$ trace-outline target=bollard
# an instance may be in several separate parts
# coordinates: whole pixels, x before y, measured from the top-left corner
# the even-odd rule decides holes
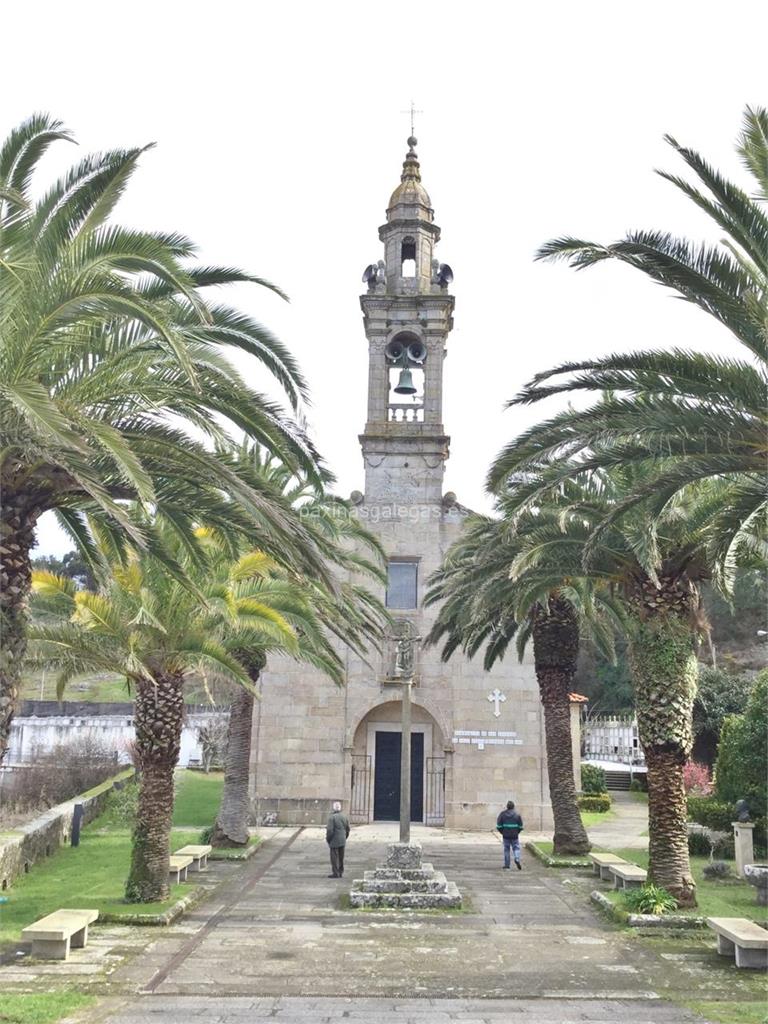
[[[71,839],[71,846],[75,847],[79,846],[81,825],[84,814],[84,808],[82,803],[76,803],[73,812]]]

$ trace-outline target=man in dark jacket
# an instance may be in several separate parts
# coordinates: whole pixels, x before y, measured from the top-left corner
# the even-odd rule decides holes
[[[523,821],[519,813],[515,812],[515,804],[511,800],[507,802],[506,809],[499,814],[497,820],[497,829],[503,838],[504,858],[504,869],[510,869],[510,849],[513,853],[515,862],[518,870],[522,870],[519,834],[523,828]]]
[[[328,877],[333,878],[339,878],[343,877],[345,845],[350,832],[350,825],[348,819],[341,811],[341,806],[340,802],[333,802],[333,812],[329,817],[326,830],[326,841],[330,849],[330,856],[332,872]]]

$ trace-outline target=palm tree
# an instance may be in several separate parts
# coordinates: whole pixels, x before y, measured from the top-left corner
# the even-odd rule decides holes
[[[40,160],[54,141],[71,140],[71,133],[47,115],[35,115],[12,132],[0,150],[0,485],[4,497],[0,522],[0,760],[6,751],[25,649],[31,550],[39,517],[51,509],[91,561],[99,561],[94,529],[114,547],[128,540],[163,557],[151,524],[165,519],[189,548],[194,527],[204,521],[232,534],[257,531],[262,550],[306,541],[301,524],[285,520],[284,510],[242,474],[235,460],[213,454],[209,442],[221,442],[232,428],[260,441],[284,461],[312,476],[318,473],[317,456],[302,432],[282,409],[248,386],[223,351],[230,347],[249,354],[280,384],[296,413],[307,390],[293,357],[267,329],[225,305],[205,303],[202,288],[246,280],[278,291],[270,284],[236,269],[194,265],[192,243],[182,235],[131,230],[109,220],[144,150],[137,148],[85,157],[36,200],[31,185]],[[126,500],[154,509],[154,520],[132,514]]]
[[[579,814],[573,767],[570,718],[570,695],[577,666],[581,623],[590,622],[592,634],[606,651],[611,649],[611,635],[606,618],[614,613],[606,593],[602,613],[589,586],[562,577],[543,588],[522,576],[512,581],[509,570],[524,549],[526,529],[538,528],[540,517],[527,517],[527,522],[476,516],[466,525],[461,538],[451,547],[440,570],[432,576],[425,604],[440,604],[439,614],[426,642],[433,644],[443,643],[442,658],[447,661],[458,648],[471,658],[484,648],[484,666],[487,670],[504,657],[510,641],[515,636],[520,659],[532,639],[535,668],[544,715],[549,786],[554,822],[553,846],[555,854],[584,854],[591,846]]]
[[[254,551],[245,558],[245,568],[212,557],[225,574],[216,592],[224,618],[238,628],[237,654],[249,673],[254,689],[238,689],[230,706],[224,787],[211,841],[214,846],[238,846],[247,844],[250,807],[248,791],[255,689],[270,653],[288,655],[321,670],[338,686],[345,682],[344,663],[339,652],[345,646],[364,658],[368,645],[378,646],[389,618],[385,608],[365,587],[351,580],[351,575],[383,581],[383,553],[380,546],[351,513],[346,503],[328,494],[323,488],[333,482],[329,473],[324,473],[321,482],[312,481],[291,469],[257,444],[244,444],[237,455],[241,462],[281,495],[286,504],[297,513],[334,574],[329,580],[288,568]],[[249,631],[240,603],[247,584],[248,600],[266,600],[294,627],[297,645],[290,650],[277,643],[266,645],[262,637]]]
[[[569,237],[552,240],[539,249],[538,259],[563,259],[579,270],[610,259],[627,264],[718,320],[742,346],[743,357],[728,357],[679,349],[612,355],[602,359],[568,362],[537,375],[510,404],[528,404],[571,391],[611,392],[596,405],[580,410],[566,410],[533,427],[511,442],[496,460],[489,476],[489,486],[496,491],[512,473],[543,470],[559,459],[561,479],[572,471],[572,461],[582,457],[585,466],[637,465],[644,468],[642,487],[625,497],[612,516],[652,496],[658,510],[676,493],[694,482],[715,478],[728,484],[719,488],[708,557],[716,582],[728,590],[738,558],[748,556],[766,557],[764,475],[766,454],[766,361],[768,342],[768,111],[747,107],[737,149],[751,181],[746,190],[724,178],[697,153],[667,136],[667,140],[699,181],[694,184],[674,174],[658,172],[708,215],[723,240],[719,245],[696,245],[661,231],[636,231],[609,246]],[[542,479],[546,487],[558,473],[557,468]]]
[[[106,669],[124,674],[134,691],[136,747],[140,776],[138,805],[125,898],[130,902],[153,902],[168,897],[168,862],[173,800],[173,772],[178,759],[184,712],[183,684],[187,674],[206,672],[245,688],[253,689],[247,666],[237,658],[238,630],[220,630],[221,617],[208,599],[187,582],[179,582],[167,572],[164,564],[151,556],[132,551],[123,565],[113,564],[111,578],[101,592],[78,590],[72,580],[45,572],[34,572],[32,585],[40,617],[32,629],[34,659],[59,671],[57,685],[60,696],[71,677],[79,672]],[[293,626],[265,600],[259,601],[242,596],[240,602],[244,626],[265,647],[274,642],[287,649],[297,649]],[[173,550],[179,543],[164,535],[165,545]]]
[[[564,578],[609,586],[624,610],[617,619],[626,631],[640,737],[648,770],[649,806],[649,879],[669,890],[682,906],[695,906],[695,886],[690,869],[687,838],[687,809],[682,770],[692,750],[692,711],[698,674],[697,647],[707,627],[700,596],[700,582],[708,577],[706,546],[711,523],[707,501],[698,501],[686,491],[667,502],[661,514],[647,504],[635,504],[618,519],[611,519],[611,510],[623,506],[627,495],[646,487],[646,479],[634,468],[583,471],[577,462],[568,481],[546,491],[529,478],[517,497],[514,485],[508,499],[508,513],[513,516],[528,506],[531,489],[542,495],[540,526],[527,529],[524,547],[511,566],[511,579],[539,589],[558,584]]]

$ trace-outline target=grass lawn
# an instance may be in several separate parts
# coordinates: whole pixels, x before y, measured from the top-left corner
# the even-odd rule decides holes
[[[737,880],[721,882],[707,880],[703,875],[703,869],[710,861],[705,857],[691,857],[691,866],[697,886],[697,897],[698,907],[689,911],[683,910],[678,912],[702,916],[745,917],[764,924],[768,918],[768,909],[758,906],[755,901],[755,889],[746,882]],[[612,851],[626,860],[645,868],[648,866],[648,852],[643,850],[630,849]],[[604,893],[611,899],[621,905],[621,893],[612,891]],[[732,866],[735,874],[735,864]]]
[[[99,830],[98,821],[83,830],[79,848],[62,847],[49,858],[33,867],[29,874],[21,877],[5,894],[8,900],[0,914],[0,943],[17,941],[23,927],[45,915],[63,907],[98,908],[101,913],[126,914],[157,914],[165,910],[191,889],[189,885],[172,885],[170,899],[164,903],[128,904],[123,901],[123,889],[130,862],[130,834],[128,830]],[[198,841],[199,831],[173,832],[172,850]],[[4,1001],[0,1008],[0,1022],[5,1008]]]
[[[580,811],[580,816],[583,824],[586,829],[602,823],[609,820],[616,818],[616,811],[610,810],[605,812],[585,811]]]
[[[197,771],[181,770],[175,774],[175,792],[173,826],[197,827],[201,828],[214,824],[223,788],[223,772],[206,773]]]
[[[32,994],[4,994],[0,1006],[0,1020],[6,1024],[50,1024],[82,1008],[95,1002],[95,997],[72,991],[62,991]]]
[[[765,1024],[768,1020],[768,1003],[762,999],[757,1001],[719,1002],[714,1001],[698,1002],[688,1002],[684,1004],[688,1009],[700,1014],[707,1020],[722,1024]]]
[[[127,687],[125,677],[116,674],[103,672],[90,675],[80,675],[75,677],[68,683],[63,699],[69,701],[98,702],[131,702],[133,698]],[[21,686],[21,699],[57,701],[56,686],[56,673],[37,670],[24,673]]]

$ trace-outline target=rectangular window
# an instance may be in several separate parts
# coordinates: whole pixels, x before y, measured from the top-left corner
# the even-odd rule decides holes
[[[414,561],[389,561],[388,566],[388,578],[386,596],[386,607],[396,609],[415,609],[417,605],[417,577],[418,563]]]

